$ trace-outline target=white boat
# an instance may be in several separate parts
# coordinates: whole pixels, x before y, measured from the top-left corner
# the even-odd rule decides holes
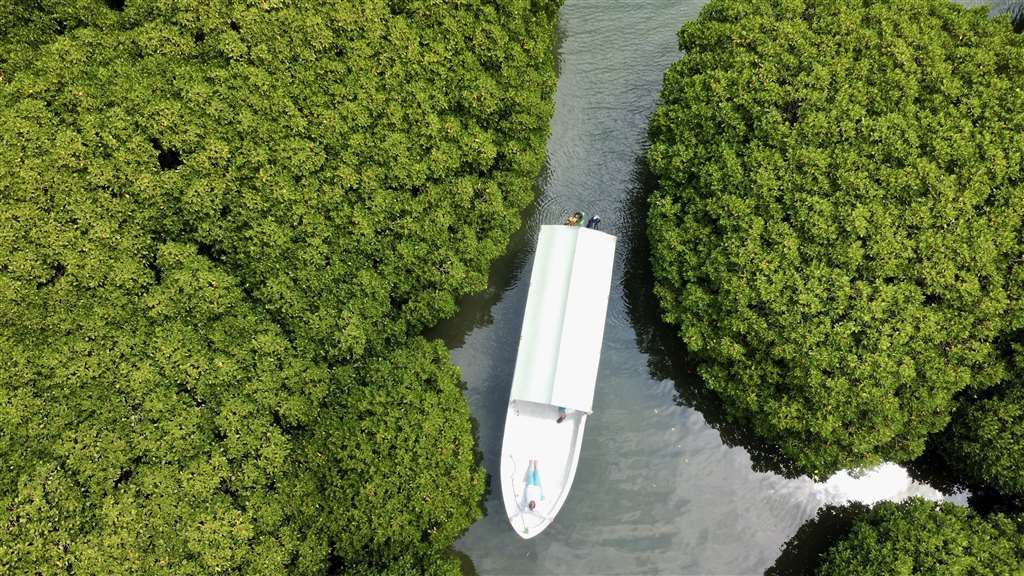
[[[517,534],[526,539],[536,536],[549,526],[562,507],[569,493],[577,468],[585,425],[592,408],[614,260],[615,237],[597,230],[577,226],[549,225],[541,227],[533,266],[504,431],[500,469],[503,501],[510,521]],[[540,488],[530,490],[535,506],[530,510],[527,500],[527,479],[531,462],[535,462]],[[566,417],[558,422],[563,409]]]

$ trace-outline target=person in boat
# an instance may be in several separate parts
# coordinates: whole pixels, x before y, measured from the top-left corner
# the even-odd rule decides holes
[[[532,512],[534,512],[538,502],[544,500],[543,490],[540,483],[537,465],[537,460],[530,460],[527,472],[527,482],[526,489],[524,494],[527,508]]]
[[[561,423],[567,418],[568,410],[564,407],[558,405],[558,412],[559,416],[556,420],[556,423]]]
[[[567,226],[576,226],[583,220],[584,214],[580,211],[575,212],[566,219],[565,224]]]

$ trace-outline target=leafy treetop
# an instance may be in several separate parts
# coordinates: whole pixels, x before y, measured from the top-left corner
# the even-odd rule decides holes
[[[883,575],[890,576],[931,575],[938,576],[1019,574],[1024,568],[1024,525],[1020,518],[1014,519],[998,514],[982,517],[969,509],[948,502],[936,503],[916,498],[900,503],[885,502],[877,505],[854,525],[849,535],[825,552],[817,571],[818,576],[862,576]]]
[[[999,334],[1022,325],[1021,217],[1024,210],[1024,37],[1014,34],[1006,18],[988,19],[985,10],[967,10],[946,0],[865,1],[769,0],[714,0],[678,33],[683,56],[666,74],[659,108],[651,119],[649,163],[660,184],[651,201],[649,224],[657,293],[666,316],[699,359],[705,383],[722,397],[733,418],[749,424],[807,471],[820,477],[840,468],[913,458],[922,452],[926,435],[945,428],[958,391],[990,387],[1006,375],[991,343]]]
[[[453,311],[455,296],[482,287],[490,261],[502,251],[540,169],[554,84],[550,47],[558,1],[461,2],[155,1],[50,0],[0,4],[0,461],[0,573],[179,574],[456,573],[458,565],[443,552],[476,517],[485,482],[475,462],[468,411],[445,348],[413,334]]]

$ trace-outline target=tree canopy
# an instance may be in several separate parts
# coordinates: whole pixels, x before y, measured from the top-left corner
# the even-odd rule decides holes
[[[333,4],[303,2],[213,3],[129,2],[117,13],[97,2],[75,1],[75,18],[61,10],[27,15],[62,30],[31,51],[19,34],[6,42],[16,54],[3,63],[9,112],[29,131],[46,121],[49,137],[59,137],[61,164],[81,171],[83,178],[62,184],[84,186],[144,207],[138,222],[149,234],[193,242],[242,279],[247,293],[309,353],[334,361],[352,360],[452,314],[456,295],[485,287],[487,264],[503,252],[507,237],[518,227],[518,213],[532,197],[532,183],[541,166],[553,90],[550,45],[557,2],[471,2],[448,8],[429,2],[367,1]]]
[[[503,251],[541,167],[554,87],[551,46],[558,1],[443,2],[413,1],[310,2],[305,0],[171,2],[46,0],[0,3],[0,459],[0,572],[97,574],[457,573],[458,567],[443,551],[477,517],[484,484],[457,372],[443,347],[416,334],[454,311],[456,296],[484,287],[489,263]]]
[[[666,73],[659,107],[651,119],[649,163],[660,184],[651,201],[649,225],[657,293],[666,318],[700,360],[704,383],[722,397],[733,419],[747,423],[812,474],[824,476],[839,468],[911,459],[922,453],[926,436],[947,426],[957,392],[989,388],[1006,376],[992,341],[1022,324],[1021,216],[1024,209],[1024,37],[1014,34],[1006,17],[990,19],[984,9],[967,10],[946,0],[857,1],[777,0],[714,0],[678,34],[683,57]]]
[[[914,498],[902,503],[881,502],[855,523],[847,536],[824,553],[816,574],[823,576],[862,576],[881,575],[892,576],[931,575],[938,576],[1019,574],[1024,568],[1024,524],[1020,518],[1014,519],[998,514],[982,517],[970,510],[947,502],[939,503]]]

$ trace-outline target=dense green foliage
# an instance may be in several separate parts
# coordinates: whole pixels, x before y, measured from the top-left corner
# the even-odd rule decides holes
[[[325,515],[320,520],[340,549],[365,551],[358,563],[344,561],[341,573],[351,573],[363,567],[373,574],[383,571],[396,561],[407,562],[402,546],[424,542],[432,552],[446,549],[479,515],[478,505],[484,480],[483,470],[474,465],[473,438],[463,398],[457,387],[459,371],[448,363],[448,351],[439,343],[428,344],[419,338],[412,346],[395,352],[387,359],[368,363],[364,371],[341,383],[340,412],[359,417],[343,419],[340,426],[318,428],[307,455],[318,476],[315,486],[324,493],[319,498],[345,503],[320,510]]]
[[[715,0],[679,32],[680,47],[686,54],[666,74],[660,106],[651,120],[649,162],[660,184],[651,201],[649,224],[657,292],[666,317],[701,361],[701,373],[708,387],[719,393],[733,418],[746,422],[812,474],[825,475],[839,468],[913,458],[922,452],[926,436],[947,426],[957,392],[988,388],[1006,376],[992,343],[999,335],[1022,324],[1021,220],[1024,209],[1024,37],[1014,34],[1006,17],[989,19],[984,10],[969,11],[946,0],[857,1],[777,0]]]
[[[5,94],[10,116],[21,119],[29,131],[45,121],[49,136],[59,138],[62,164],[84,170],[78,184],[146,207],[139,224],[153,235],[196,242],[243,280],[246,292],[304,347],[331,360],[350,360],[452,313],[455,295],[485,287],[487,264],[501,252],[531,194],[530,183],[540,168],[551,103],[550,38],[556,2],[533,8],[528,0],[492,6],[477,2],[450,9],[431,2],[363,2],[324,7],[322,3],[205,4],[186,9],[177,3],[129,3],[119,17],[94,17],[105,25],[78,27],[5,67]]]
[[[980,398],[969,395],[961,399],[961,406],[943,436],[941,443],[945,460],[973,485],[991,487],[1006,495],[1024,496],[1024,364],[1024,349],[1017,345],[1014,350],[1009,379]]]
[[[5,464],[0,484],[4,507],[0,520],[0,573],[30,573],[35,567],[46,573],[142,573],[162,565],[176,573],[219,573],[235,567],[267,575],[293,558],[316,562],[319,544],[297,520],[295,459],[288,427],[305,428],[324,416],[322,402],[330,383],[327,371],[297,357],[280,330],[251,310],[235,281],[189,247],[169,243],[154,249],[160,282],[134,252],[145,241],[125,223],[108,217],[85,224],[115,227],[82,237],[65,227],[53,227],[45,237],[68,271],[46,288],[34,288],[50,279],[32,279],[33,257],[45,256],[24,235],[16,245],[4,241],[5,265],[24,269],[4,275],[2,285],[4,306],[0,398],[0,456]],[[46,224],[25,211],[19,213],[38,231]],[[102,249],[83,249],[93,239]]]
[[[968,509],[947,502],[941,504],[915,498],[898,504],[889,502],[880,503],[856,522],[848,535],[824,554],[817,573],[821,576],[891,576],[932,575],[936,576],[981,575],[1001,576],[1024,573],[1024,521],[996,514],[984,518]]]
[[[94,574],[454,573],[459,566],[443,552],[476,517],[484,486],[483,473],[475,464],[468,412],[445,349],[414,334],[453,311],[456,296],[485,286],[487,267],[518,223],[541,163],[554,85],[550,48],[558,2],[522,1],[443,3],[424,1],[104,2],[96,0],[0,1],[0,462],[0,573]]]

